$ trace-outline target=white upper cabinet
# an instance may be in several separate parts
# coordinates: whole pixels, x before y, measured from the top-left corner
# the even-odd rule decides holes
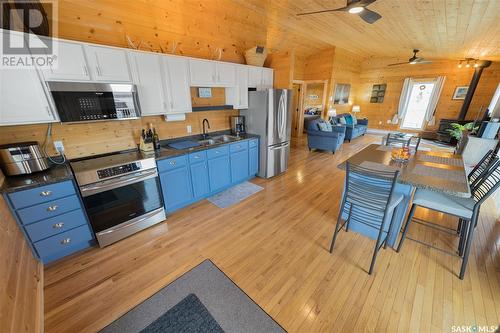
[[[10,68],[8,69],[0,69],[0,125],[12,125],[42,123],[47,123],[57,121],[57,118],[53,112],[47,98],[45,89],[37,69],[33,68]],[[13,34],[12,38],[25,38],[21,35]]]
[[[265,88],[273,88],[273,71],[272,69],[264,68],[262,70],[262,86]]]
[[[226,88],[226,104],[231,105],[236,109],[244,109],[248,108],[248,76],[249,72],[246,66],[241,65],[236,67],[236,87]]]
[[[216,83],[218,86],[227,87],[234,87],[236,84],[236,65],[228,63],[222,63],[218,62],[217,64],[216,62]]]
[[[165,114],[168,110],[167,105],[166,81],[165,81],[162,69],[162,59],[159,55],[152,53],[135,52],[131,51],[128,53],[129,57],[133,81],[137,88],[142,116],[157,115]]]
[[[57,44],[58,51],[57,64],[44,71],[45,80],[70,80],[87,81],[91,79],[89,69],[86,62],[82,44],[78,43],[74,43],[56,40],[53,41]]]
[[[210,87],[215,85],[216,81],[216,69],[215,62],[211,61],[200,60],[194,59],[189,59],[190,82],[191,86],[205,86]]]
[[[88,66],[91,74],[94,81],[131,82],[131,78],[126,53],[124,49],[86,45],[85,50],[88,62]]]
[[[181,113],[192,112],[191,96],[190,91],[190,66],[189,61],[187,58],[171,56],[162,56],[165,72],[166,85],[168,96],[168,113]]]
[[[258,67],[248,67],[249,74],[248,77],[248,86],[251,88],[256,88],[261,86],[262,84],[262,69]]]

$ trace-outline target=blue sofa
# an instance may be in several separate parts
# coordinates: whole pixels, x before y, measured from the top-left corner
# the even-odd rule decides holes
[[[307,133],[308,144],[309,150],[316,149],[331,151],[333,153],[341,147],[345,138],[345,134],[346,128],[343,126],[332,126],[332,132],[320,131],[318,124],[326,121],[322,119],[317,119],[312,121],[308,124]]]
[[[354,138],[364,135],[366,133],[368,126],[368,119],[357,119],[357,123],[355,126],[353,123],[353,119],[351,114],[346,113],[342,114],[336,116],[336,117],[332,118],[332,124],[340,125],[346,128],[346,133],[344,138],[350,142]],[[341,118],[345,119],[345,124],[341,124],[340,119]]]

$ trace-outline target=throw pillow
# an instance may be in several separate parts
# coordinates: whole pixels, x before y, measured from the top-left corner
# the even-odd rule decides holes
[[[353,120],[351,115],[346,115],[345,118],[346,124],[349,125],[353,125]]]
[[[346,124],[346,119],[343,117],[339,117],[341,118],[338,118],[341,125],[346,125],[347,123]]]
[[[320,131],[327,132],[332,132],[332,125],[330,123],[326,122],[320,122],[318,124]]]
[[[353,114],[352,116],[351,114],[352,120],[353,125],[357,125],[357,119],[355,115]]]

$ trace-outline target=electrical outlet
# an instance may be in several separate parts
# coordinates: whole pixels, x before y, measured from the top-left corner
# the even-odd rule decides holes
[[[64,146],[62,141],[54,141],[54,146],[56,150],[57,151],[61,154],[65,153],[64,152]]]
[[[188,134],[192,133],[192,126],[191,125],[187,125],[187,133],[190,133]]]

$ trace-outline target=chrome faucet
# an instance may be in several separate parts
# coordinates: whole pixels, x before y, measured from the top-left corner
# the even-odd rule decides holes
[[[208,120],[208,119],[204,118],[206,119],[203,119],[202,124],[203,129],[203,133],[202,135],[203,139],[207,139],[208,137],[207,129],[205,127],[205,122],[207,125],[208,129],[210,129],[210,124]]]

